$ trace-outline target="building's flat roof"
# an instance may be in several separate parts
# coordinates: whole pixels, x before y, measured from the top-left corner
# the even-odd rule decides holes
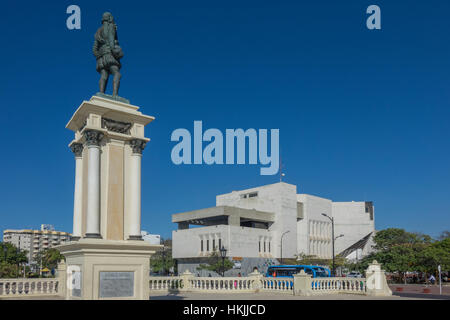
[[[172,216],[172,222],[174,223],[185,222],[193,220],[197,220],[207,218],[221,216],[236,216],[256,221],[268,222],[272,222],[276,219],[274,213],[260,211],[253,209],[245,209],[236,207],[226,206],[217,206],[203,209],[180,213],[174,214]]]
[[[70,233],[61,231],[47,231],[35,230],[27,229],[17,230],[11,229],[7,229],[3,231],[4,234],[9,233],[24,233],[45,234],[64,235],[71,235]]]

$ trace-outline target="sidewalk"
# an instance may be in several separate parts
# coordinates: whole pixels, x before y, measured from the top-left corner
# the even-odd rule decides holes
[[[166,294],[168,295],[154,293],[150,295],[150,300],[226,300],[420,300],[437,299],[436,296],[425,295],[413,296],[402,296],[395,294],[390,297],[371,297],[362,295],[350,294],[316,295],[318,296],[296,296],[284,294],[268,293],[238,293],[230,294],[208,293],[191,293]]]

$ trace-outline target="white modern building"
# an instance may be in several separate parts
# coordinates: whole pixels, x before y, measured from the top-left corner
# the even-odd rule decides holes
[[[358,251],[359,259],[371,250],[371,239],[375,230],[374,217],[374,208],[372,202],[334,202],[328,199],[306,194],[297,194],[297,186],[281,182],[278,183],[216,196],[216,207],[181,213],[172,215],[172,222],[178,223],[178,230],[173,231],[173,256],[178,262],[179,274],[187,269],[194,273],[198,273],[197,266],[215,250],[223,246],[227,249],[227,257],[241,263],[243,269],[228,271],[230,275],[239,272],[243,274],[250,272],[255,266],[262,271],[269,265],[277,262],[280,258],[293,258],[300,254],[312,255],[323,259],[332,258],[332,230],[331,217],[334,221],[335,247],[336,255],[340,253],[350,258]]]
[[[7,229],[3,231],[3,241],[7,243],[11,243],[22,251],[26,250],[29,263],[36,262],[36,257],[39,252],[69,242],[71,238],[71,234],[66,232],[59,231],[55,231],[53,225],[41,224],[41,230],[35,230],[29,229],[17,230]]]

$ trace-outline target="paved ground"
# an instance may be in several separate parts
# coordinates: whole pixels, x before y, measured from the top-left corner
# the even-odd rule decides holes
[[[437,300],[450,300],[450,286],[443,286],[443,295],[439,295],[439,286],[430,286],[409,284],[407,285],[389,285],[394,295],[390,297],[371,297],[360,295],[345,294],[327,295],[322,295],[309,297],[295,296],[288,294],[266,293],[229,293],[225,294],[213,293],[184,293],[172,294],[152,293],[149,300],[426,300],[430,299]],[[0,300],[63,300],[58,296],[52,296],[48,297],[22,297],[0,298]],[[424,289],[429,289],[431,293],[424,293]]]
[[[294,296],[289,294],[259,293],[258,294],[252,293],[235,293],[231,294],[203,293],[193,293],[171,294],[166,295],[154,293],[150,295],[150,300],[413,300],[436,299],[446,299],[450,300],[450,296],[443,296],[426,294],[400,293],[394,292],[392,297],[370,297],[362,295],[347,294],[321,295],[308,297],[300,296]]]
[[[409,293],[420,294],[427,293],[423,291],[425,290],[429,290],[428,294],[437,295],[439,295],[439,286],[437,285],[432,285],[410,284],[398,284],[396,285],[389,285],[393,293]],[[443,286],[442,287],[442,294],[445,295],[450,295],[450,287],[449,285],[445,285]]]

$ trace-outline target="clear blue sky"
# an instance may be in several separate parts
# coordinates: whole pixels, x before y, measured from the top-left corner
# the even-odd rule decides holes
[[[193,129],[193,120],[202,120],[204,128],[279,128],[281,153],[286,175],[285,181],[299,186],[297,191],[341,201],[374,200],[376,228],[398,227],[435,235],[450,227],[450,150],[449,146],[450,92],[450,1],[317,0],[313,1],[72,1],[6,1],[0,9],[1,69],[0,84],[1,136],[0,228],[38,228],[41,223],[51,223],[59,230],[72,231],[74,157],[68,146],[74,134],[64,127],[78,106],[98,91],[98,77],[92,52],[93,37],[104,11],[111,11],[117,21],[119,40],[124,52],[120,95],[129,99],[145,113],[157,117],[148,127],[147,134],[152,140],[144,151],[142,181],[142,229],[168,237],[176,226],[171,223],[171,214],[215,205],[216,194],[277,182],[279,176],[259,176],[260,166],[176,166],[172,164],[170,134],[177,128]],[[370,31],[365,27],[366,9],[371,4],[380,5],[382,13],[382,31]],[[66,7],[72,4],[80,5],[82,13],[82,30],[70,32],[66,27]]]

